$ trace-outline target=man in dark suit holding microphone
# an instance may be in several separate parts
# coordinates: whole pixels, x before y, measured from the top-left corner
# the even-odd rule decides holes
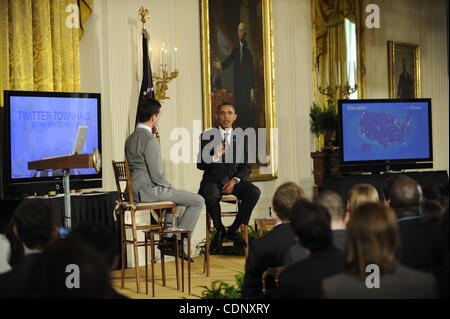
[[[245,243],[238,231],[240,224],[248,225],[252,211],[257,203],[260,196],[260,189],[248,181],[251,169],[248,162],[247,141],[241,129],[233,130],[233,124],[237,118],[234,106],[229,103],[222,103],[218,108],[218,117],[219,127],[203,132],[201,136],[201,144],[197,168],[204,171],[203,177],[198,193],[204,197],[207,208],[217,232],[212,244],[212,249],[220,247],[226,234],[233,241],[236,246],[245,247]],[[220,205],[221,195],[233,194],[241,201],[238,214],[232,225],[226,230],[221,220],[221,210]]]

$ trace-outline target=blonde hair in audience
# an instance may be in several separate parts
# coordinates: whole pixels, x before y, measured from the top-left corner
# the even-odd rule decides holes
[[[368,203],[379,203],[379,196],[377,190],[372,185],[368,184],[358,184],[354,186],[349,192],[347,196],[347,210],[350,214],[363,204]]]
[[[399,241],[399,235],[396,216],[392,209],[379,203],[368,203],[360,206],[355,210],[347,226],[347,243],[345,256],[346,268],[349,272],[361,278],[365,278],[366,274],[366,267],[369,263],[378,265],[382,274],[391,271],[395,260],[395,254]]]

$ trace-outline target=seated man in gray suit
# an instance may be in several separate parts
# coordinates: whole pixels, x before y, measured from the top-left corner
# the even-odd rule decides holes
[[[197,222],[201,211],[204,206],[204,201],[203,197],[197,194],[185,191],[175,189],[166,179],[162,169],[160,145],[153,135],[152,130],[156,125],[160,117],[160,103],[156,100],[141,98],[138,105],[137,116],[138,124],[134,132],[127,139],[125,145],[125,155],[128,162],[132,181],[133,195],[136,201],[141,202],[171,201],[186,208],[181,218],[179,210],[177,208],[177,226],[180,228],[193,231]],[[169,250],[172,245],[164,245],[159,248]],[[175,239],[169,238],[164,239],[168,241]],[[187,258],[187,256],[182,256],[182,258]]]

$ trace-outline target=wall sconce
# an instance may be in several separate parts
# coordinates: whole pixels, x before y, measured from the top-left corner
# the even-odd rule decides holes
[[[172,49],[166,47],[165,43],[162,43],[161,47],[154,51],[150,46],[149,53],[149,62],[152,67],[152,77],[155,81],[154,85],[155,89],[155,98],[158,100],[170,99],[166,94],[170,82],[178,76],[179,72],[177,65],[177,58],[178,50],[177,46]],[[141,7],[138,13],[141,17],[141,21],[143,25],[143,30],[146,30],[145,24],[149,16],[149,11]]]

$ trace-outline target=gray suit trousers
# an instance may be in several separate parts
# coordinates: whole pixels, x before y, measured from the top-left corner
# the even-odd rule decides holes
[[[172,188],[162,188],[160,193],[158,192],[157,201],[171,201],[177,204],[177,227],[188,230],[193,231],[200,215],[201,211],[205,204],[203,197],[197,194]],[[166,221],[171,221],[172,215],[166,213]],[[186,208],[183,213],[181,213],[182,207]]]

